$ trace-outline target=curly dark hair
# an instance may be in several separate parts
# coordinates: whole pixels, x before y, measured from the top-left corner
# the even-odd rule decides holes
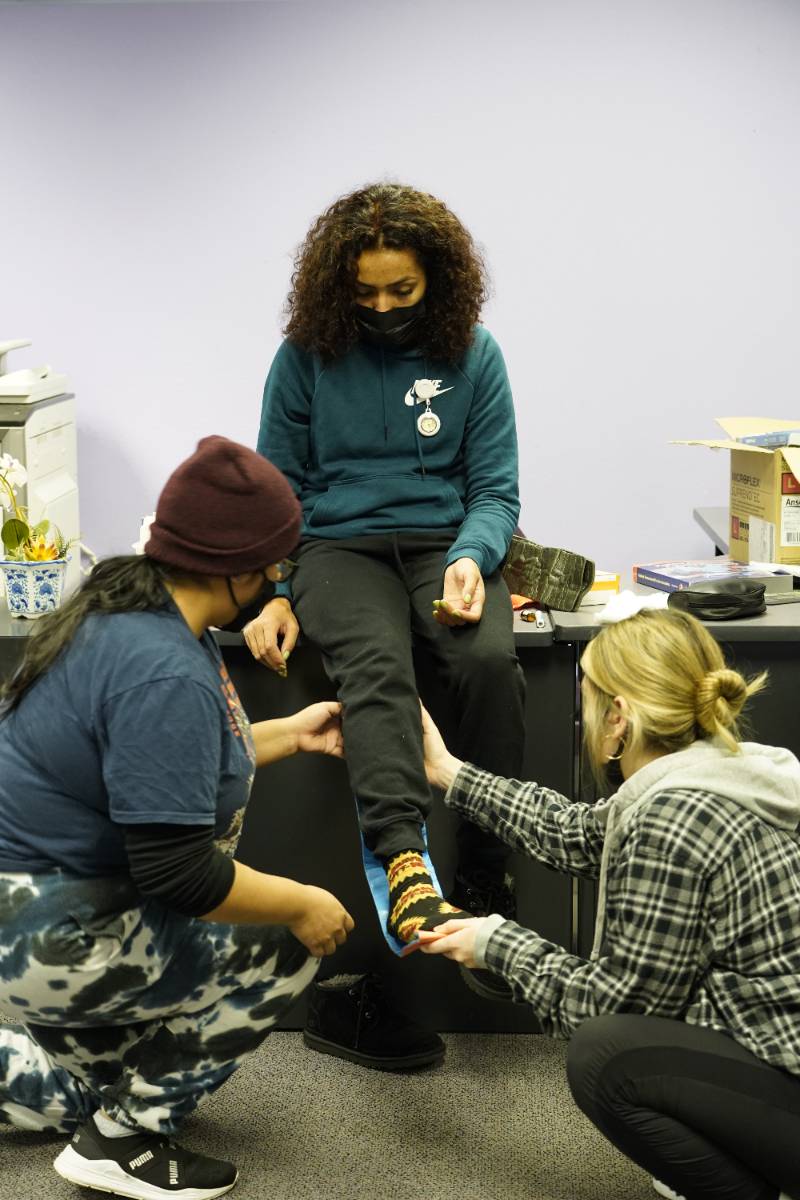
[[[375,182],[337,200],[316,219],[295,257],[291,288],[286,305],[288,319],[283,332],[294,343],[329,360],[341,356],[357,342],[359,336],[354,311],[358,259],[362,251],[385,247],[414,250],[427,275],[424,331],[421,349],[432,357],[454,362],[461,358],[473,339],[474,327],[488,293],[488,278],[485,264],[468,231],[444,203],[433,196],[400,184]]]

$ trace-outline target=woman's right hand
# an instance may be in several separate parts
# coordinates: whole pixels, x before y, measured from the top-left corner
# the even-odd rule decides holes
[[[354,921],[348,912],[330,892],[312,885],[303,886],[303,913],[296,919],[288,923],[288,928],[313,956],[318,958],[333,953],[345,940],[354,927]]]
[[[286,675],[286,662],[295,646],[299,633],[299,625],[288,600],[283,597],[275,597],[264,606],[259,615],[248,623],[242,631],[246,643],[255,659],[282,675]]]

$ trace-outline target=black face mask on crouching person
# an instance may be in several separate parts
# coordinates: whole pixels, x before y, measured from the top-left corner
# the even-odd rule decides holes
[[[225,577],[231,601],[237,607],[237,615],[223,628],[227,630],[239,631],[251,620],[258,615],[265,604],[275,597],[275,584],[267,578],[265,573],[263,583],[257,595],[252,599],[243,604],[237,597],[230,577]]]
[[[425,302],[424,297],[413,305],[393,308],[383,313],[363,305],[355,305],[356,320],[362,340],[373,346],[391,349],[402,349],[417,346],[425,316]]]

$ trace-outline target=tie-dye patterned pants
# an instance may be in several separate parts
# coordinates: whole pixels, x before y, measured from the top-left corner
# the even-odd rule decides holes
[[[184,1117],[219,1086],[261,1042],[313,978],[319,964],[285,927],[216,924],[185,917],[143,899],[127,878],[80,880],[58,872],[42,875],[0,874],[0,1012],[18,1024],[0,1024],[0,1122],[31,1130],[70,1132],[100,1107],[122,1124],[171,1135]]]

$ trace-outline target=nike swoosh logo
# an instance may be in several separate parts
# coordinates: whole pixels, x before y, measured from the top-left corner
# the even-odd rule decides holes
[[[426,401],[422,398],[416,397],[412,394],[412,389],[410,389],[405,393],[404,401],[407,406],[412,406],[416,403],[423,403]],[[454,385],[436,392],[430,399],[435,399],[453,389]]]

